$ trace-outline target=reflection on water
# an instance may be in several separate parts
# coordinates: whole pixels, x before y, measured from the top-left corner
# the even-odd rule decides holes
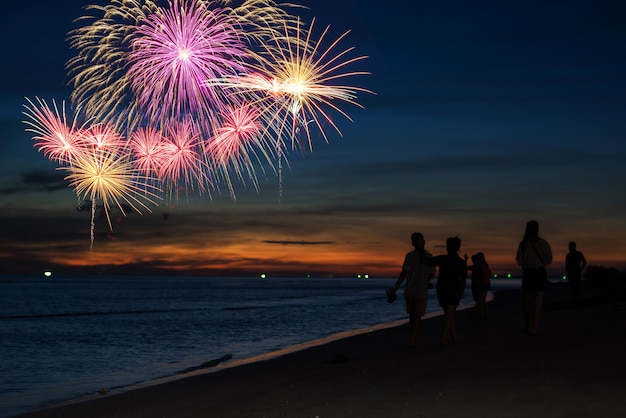
[[[232,355],[227,364],[328,337],[333,334],[407,320],[402,297],[394,304],[386,303],[385,289],[393,285],[396,279],[324,279],[296,278],[288,279],[150,277],[44,278],[0,278],[0,349],[3,357],[0,366],[0,416],[7,416],[41,404],[76,397],[172,375]],[[498,279],[493,281],[492,290],[520,288],[520,279]],[[430,290],[428,312],[432,315],[440,313],[434,290]],[[467,291],[462,304],[471,304],[471,292]]]

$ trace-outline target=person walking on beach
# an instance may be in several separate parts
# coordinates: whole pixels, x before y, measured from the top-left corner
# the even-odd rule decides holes
[[[490,280],[491,274],[491,270],[486,260],[484,253],[480,252],[471,256],[471,258],[473,265],[467,267],[471,272],[471,285],[472,295],[475,302],[475,318],[487,318],[487,307],[486,298],[491,284]]]
[[[428,290],[429,281],[434,275],[434,269],[422,262],[422,258],[432,258],[432,255],[425,250],[425,242],[423,234],[416,232],[411,235],[411,242],[415,249],[406,254],[401,272],[394,286],[388,291],[393,299],[402,283],[406,280],[405,291],[406,310],[409,315],[410,329],[410,345],[414,347],[419,346],[419,330],[421,318],[425,313],[427,304]]]
[[[546,268],[544,267],[552,262],[552,252],[550,246],[547,241],[539,237],[539,225],[537,221],[531,220],[526,225],[526,230],[524,236],[517,249],[516,260],[523,270],[522,280],[523,300],[523,308],[524,326],[521,331],[531,335],[535,335],[541,332],[539,327],[541,315],[544,292],[548,285]]]
[[[566,256],[565,265],[566,273],[572,292],[574,302],[579,302],[581,298],[581,277],[587,262],[582,252],[578,251],[576,248],[576,242],[572,241],[568,244],[569,251]]]
[[[467,276],[467,266],[466,261],[458,255],[461,244],[460,238],[456,237],[451,237],[446,240],[446,248],[447,254],[439,255],[425,261],[427,264],[438,267],[438,275],[436,287],[438,301],[444,312],[444,320],[441,341],[442,346],[447,344],[450,337],[453,343],[458,341],[455,319],[457,307],[464,293]]]

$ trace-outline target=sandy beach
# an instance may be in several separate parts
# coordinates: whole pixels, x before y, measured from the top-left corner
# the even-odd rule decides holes
[[[579,306],[572,306],[568,286],[559,283],[546,291],[541,335],[531,336],[520,333],[521,317],[521,291],[510,290],[498,292],[494,301],[489,303],[489,319],[471,318],[472,309],[458,312],[457,324],[460,342],[442,348],[438,345],[442,318],[437,316],[422,322],[422,346],[416,349],[408,346],[408,324],[376,330],[270,359],[160,384],[21,415],[29,418],[166,417],[446,417],[454,416],[549,417],[626,417],[626,302],[609,299],[587,289],[586,298]]]

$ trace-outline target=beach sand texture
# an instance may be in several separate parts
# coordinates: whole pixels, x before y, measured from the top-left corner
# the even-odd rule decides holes
[[[460,342],[443,347],[439,346],[442,318],[437,316],[422,322],[422,347],[415,349],[408,346],[408,325],[378,330],[342,339],[272,359],[229,368],[157,385],[29,413],[21,416],[30,418],[215,417],[464,417],[626,417],[626,302],[607,299],[589,291],[581,306],[575,307],[569,302],[570,294],[566,284],[557,284],[547,289],[542,320],[542,335],[531,336],[520,333],[521,317],[521,291],[512,290],[499,292],[489,306],[490,317],[485,320],[471,318],[472,309],[458,312],[457,325]]]

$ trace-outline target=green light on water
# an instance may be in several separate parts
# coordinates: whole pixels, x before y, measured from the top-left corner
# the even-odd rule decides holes
[[[44,274],[45,277],[50,277],[52,276],[52,272],[50,271],[45,271]]]
[[[509,273],[508,275],[507,273],[507,278],[511,278],[512,276],[513,275]]]
[[[563,275],[562,278],[563,280],[567,280],[567,275]]]
[[[266,278],[266,274],[264,273],[263,272],[260,276],[261,279],[265,279]]]

